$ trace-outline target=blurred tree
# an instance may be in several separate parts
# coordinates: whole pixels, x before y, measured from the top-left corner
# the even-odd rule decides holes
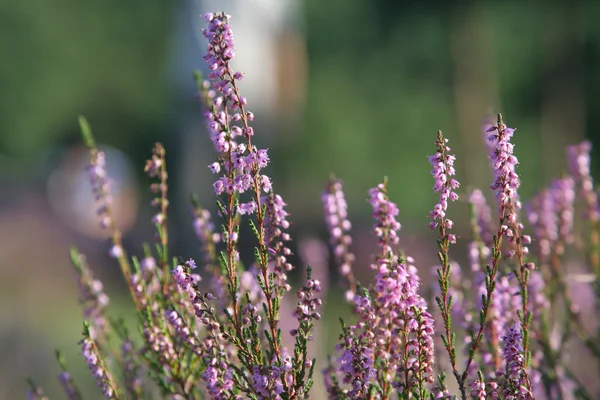
[[[30,170],[47,147],[78,133],[76,119],[78,114],[87,114],[104,141],[118,146],[135,156],[141,142],[150,142],[158,137],[163,130],[166,98],[165,84],[166,40],[168,36],[170,6],[168,2],[134,0],[130,1],[74,2],[58,0],[51,2],[37,2],[21,1],[0,3],[0,52],[3,56],[0,71],[0,152],[8,162],[13,173],[20,169]],[[149,146],[142,146],[145,153]]]

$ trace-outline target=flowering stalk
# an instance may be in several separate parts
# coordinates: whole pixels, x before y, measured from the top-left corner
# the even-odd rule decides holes
[[[27,382],[30,388],[27,390],[26,395],[28,400],[49,400],[49,398],[45,396],[43,388],[39,386],[30,378],[29,379],[28,377]]]
[[[215,227],[212,221],[210,211],[200,206],[197,196],[193,195],[191,197],[193,222],[194,231],[201,244],[201,251],[203,256],[202,260],[208,270],[212,272],[217,278],[221,275],[216,247],[220,240],[220,235],[215,232]]]
[[[290,332],[296,339],[294,360],[292,368],[292,381],[293,393],[301,398],[302,396],[307,400],[309,391],[312,385],[312,379],[315,363],[315,359],[308,359],[308,342],[313,340],[312,333],[314,326],[314,321],[320,320],[321,316],[317,310],[322,304],[322,300],[317,296],[321,291],[321,283],[317,280],[312,278],[312,269],[308,267],[306,280],[304,286],[297,292],[298,302],[297,306],[292,315],[297,319],[299,326]]]
[[[450,243],[456,243],[456,238],[454,234],[448,232],[453,226],[453,221],[446,217],[448,202],[458,200],[458,194],[453,191],[460,186],[459,182],[451,177],[455,175],[454,162],[456,156],[449,154],[450,149],[447,145],[448,139],[444,138],[442,132],[438,130],[436,145],[437,151],[429,160],[433,168],[431,172],[435,182],[433,190],[440,193],[439,201],[430,213],[432,221],[429,225],[431,229],[439,228],[440,238],[438,242],[439,249],[438,256],[442,268],[437,270],[438,282],[440,289],[440,296],[436,296],[436,301],[441,312],[444,325],[444,331],[441,336],[445,348],[449,356],[453,373],[461,387],[464,387],[464,382],[462,382],[456,364],[455,334],[451,332],[451,319],[453,298],[449,293],[451,285],[451,264],[449,258]]]
[[[269,161],[267,151],[258,149],[251,143],[255,131],[248,125],[254,118],[253,114],[245,109],[247,101],[240,93],[237,83],[244,75],[231,69],[230,62],[235,54],[233,36],[226,14],[218,13],[204,16],[210,27],[203,32],[209,43],[208,52],[205,58],[211,70],[209,76],[215,89],[222,95],[214,99],[211,111],[206,114],[211,132],[211,138],[218,153],[224,155],[218,163],[211,164],[210,168],[215,173],[219,173],[222,168],[226,174],[215,182],[214,187],[218,196],[226,192],[226,203],[220,205],[221,214],[226,218],[224,237],[226,244],[226,267],[228,274],[229,297],[232,301],[232,321],[236,329],[238,338],[243,341],[237,292],[239,285],[235,270],[238,259],[237,245],[239,228],[236,216],[256,214],[256,224],[252,224],[258,243],[256,256],[260,271],[260,283],[265,294],[269,329],[269,340],[280,363],[280,345],[277,332],[278,309],[279,297],[270,282],[268,242],[265,237],[265,210],[262,204],[262,193],[271,191],[271,182],[267,176],[261,174],[261,170],[267,166]],[[250,202],[240,203],[238,197],[246,191],[253,193]],[[234,140],[240,136],[246,143],[238,143]],[[236,122],[240,122],[242,126],[232,125]]]
[[[55,355],[60,366],[62,371],[58,377],[58,379],[66,395],[68,400],[81,400],[82,398],[81,392],[75,384],[70,374],[67,369],[65,360],[63,355],[60,351],[56,351]]]
[[[592,272],[595,276],[595,282],[593,286],[596,293],[596,305],[600,307],[600,207],[597,193],[594,189],[593,179],[590,173],[590,158],[591,144],[588,140],[577,145],[569,146],[567,150],[569,161],[570,174],[575,180],[579,189],[579,193],[584,203],[586,211],[585,215],[588,222],[589,237],[587,241],[587,257]]]
[[[83,336],[84,336],[83,340],[80,342],[82,346],[82,353],[89,368],[96,380],[98,386],[102,391],[105,397],[109,399],[119,399],[119,395],[116,391],[117,386],[108,370],[98,349],[97,345],[91,335],[88,323],[84,322]]]
[[[531,383],[528,376],[525,364],[524,350],[521,344],[522,340],[522,334],[519,328],[509,328],[502,338],[503,345],[502,352],[503,357],[506,363],[506,385],[503,391],[504,398],[515,398],[525,400],[531,400],[534,398],[531,389]]]
[[[162,144],[156,143],[153,149],[151,160],[147,160],[144,171],[149,177],[158,179],[158,183],[151,184],[151,193],[160,195],[151,201],[152,206],[157,207],[158,211],[151,219],[156,228],[160,244],[157,248],[159,262],[161,267],[162,275],[161,277],[163,294],[166,294],[169,275],[168,265],[169,261],[168,248],[167,213],[169,202],[167,196],[168,190],[168,186],[167,182],[168,176],[166,168],[166,152]]]
[[[331,177],[327,183],[326,188],[321,197],[324,208],[325,219],[330,237],[329,241],[337,264],[340,275],[345,278],[348,289],[346,296],[347,301],[351,301],[356,293],[357,285],[356,279],[353,273],[352,268],[355,258],[354,254],[349,249],[352,239],[349,233],[352,225],[348,219],[347,205],[342,186],[342,182]]]
[[[502,257],[502,244],[505,237],[513,238],[517,248],[516,252],[521,274],[519,281],[522,289],[523,306],[521,322],[525,333],[531,318],[527,311],[527,292],[528,268],[523,264],[521,243],[523,239],[519,237],[518,230],[521,226],[517,222],[517,211],[521,206],[518,200],[517,190],[521,184],[515,170],[518,160],[513,154],[513,145],[509,142],[515,130],[507,127],[502,121],[502,117],[499,113],[497,124],[486,129],[487,137],[491,150],[490,159],[492,163],[494,178],[491,188],[495,193],[499,211],[499,228],[493,240],[493,245],[491,255],[491,265],[486,267],[485,288],[485,294],[482,294],[482,306],[480,311],[479,326],[477,333],[472,333],[472,339],[465,370],[461,377],[463,382],[465,381],[471,364],[484,335],[484,330],[492,302],[492,298],[496,285],[496,278]],[[461,387],[462,396],[467,396]],[[527,342],[527,335],[524,340]]]
[[[112,214],[112,197],[109,192],[110,182],[105,169],[105,156],[103,152],[99,151],[94,140],[90,125],[84,117],[80,115],[79,122],[83,139],[90,152],[90,163],[87,168],[95,199],[100,204],[96,212],[100,218],[100,224],[102,228],[109,230],[112,244],[110,255],[118,260],[123,275],[128,279],[130,271],[129,261],[122,244],[121,233],[117,227]]]

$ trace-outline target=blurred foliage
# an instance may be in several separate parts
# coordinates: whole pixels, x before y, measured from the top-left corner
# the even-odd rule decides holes
[[[86,114],[102,134],[103,141],[128,150],[135,150],[134,143],[145,136],[158,136],[163,130],[166,101],[166,80],[167,44],[171,6],[168,2],[153,0],[71,2],[64,0],[50,2],[0,2],[0,54],[4,55],[0,68],[0,154],[20,161],[10,163],[11,169],[37,167],[34,161],[47,148],[68,137],[78,137],[78,132],[74,117],[79,114]]]

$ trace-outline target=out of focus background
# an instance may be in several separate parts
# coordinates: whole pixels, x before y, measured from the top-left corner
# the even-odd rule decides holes
[[[290,205],[293,236],[307,244],[326,237],[319,195],[330,172],[343,179],[349,204],[360,278],[368,281],[368,253],[373,243],[367,191],[388,175],[390,197],[399,204],[403,241],[427,280],[435,260],[435,236],[427,228],[427,214],[435,201],[426,155],[433,154],[436,130],[443,130],[457,156],[457,172],[464,189],[489,187],[490,175],[481,130],[485,117],[501,111],[508,126],[519,128],[514,138],[523,185],[521,195],[525,201],[553,177],[565,171],[565,145],[587,138],[600,147],[600,1],[510,1],[286,0],[170,1],[147,0],[76,2],[58,0],[52,2],[4,1],[0,7],[0,399],[23,398],[26,376],[34,376],[51,397],[60,398],[54,348],[63,349],[74,375],[86,385],[93,384],[78,354],[82,318],[67,252],[72,243],[85,253],[108,291],[115,314],[127,313],[129,303],[115,263],[107,257],[108,245],[93,216],[94,204],[84,170],[88,156],[80,141],[77,116],[86,115],[107,158],[109,173],[115,182],[116,209],[129,252],[140,254],[142,241],[152,241],[150,194],[142,166],[156,140],[164,143],[167,149],[172,200],[170,234],[175,255],[198,257],[198,246],[189,219],[188,193],[196,192],[205,206],[215,204],[207,165],[214,160],[192,78],[193,69],[204,69],[202,58],[206,45],[201,33],[204,12],[224,10],[230,15],[237,40],[236,68],[247,73],[241,86],[256,117],[255,130],[260,145],[269,148],[272,163],[268,170],[277,190]],[[453,213],[459,234],[468,235],[467,207],[463,202]],[[593,172],[597,172],[600,157],[593,157]],[[331,296],[328,310],[334,310],[338,302]]]

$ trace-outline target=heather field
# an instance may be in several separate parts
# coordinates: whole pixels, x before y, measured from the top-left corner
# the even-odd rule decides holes
[[[38,9],[25,2],[0,5],[0,46],[9,57],[0,70],[0,176],[3,186],[0,198],[0,399],[288,399],[598,399],[600,394],[600,207],[597,183],[599,153],[597,95],[600,91],[600,31],[594,21],[600,10],[597,2],[476,1],[463,3],[389,1],[359,2],[193,0],[169,3],[132,1],[127,3],[93,3]]]

